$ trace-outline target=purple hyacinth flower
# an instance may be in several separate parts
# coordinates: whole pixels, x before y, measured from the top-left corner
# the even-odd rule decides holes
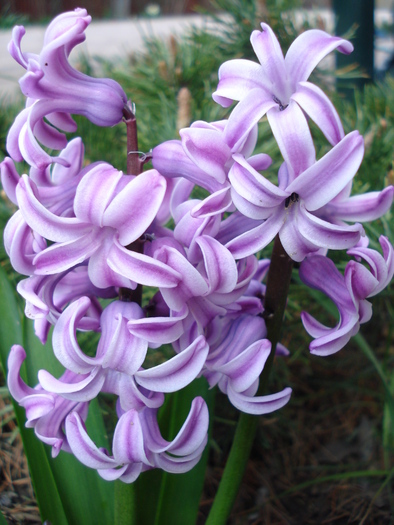
[[[278,171],[279,187],[276,186],[250,166],[244,158],[239,155],[234,155],[235,162],[229,173],[232,190],[233,201],[240,212],[254,221],[255,226],[249,221],[247,229],[236,237],[229,240],[226,245],[236,258],[243,257],[259,250],[266,246],[278,233],[285,250],[294,261],[301,261],[308,253],[334,249],[345,249],[357,244],[364,230],[360,224],[348,225],[327,214],[325,207],[347,187],[355,175],[361,163],[364,151],[363,139],[356,130],[349,134],[320,159],[308,165],[305,170],[296,176],[288,170],[288,166],[285,162]]]
[[[258,415],[270,413],[282,407],[289,401],[292,390],[288,387],[278,393],[264,396],[255,396],[259,383],[259,377],[271,351],[271,344],[266,338],[266,329],[264,320],[260,317],[239,314],[218,320],[220,328],[216,326],[213,333],[218,339],[214,342],[210,342],[210,351],[203,370],[203,374],[207,379],[211,387],[217,384],[221,391],[226,394],[233,405],[243,412]]]
[[[54,242],[50,247],[38,253],[33,262],[36,275],[46,275],[60,273],[88,260],[89,277],[94,285],[100,288],[119,286],[135,288],[137,283],[153,286],[176,286],[180,276],[174,271],[152,258],[125,248],[140,237],[152,223],[161,205],[166,189],[165,179],[155,170],[149,170],[136,177],[125,175],[106,163],[98,163],[86,172],[77,188],[74,201],[74,217],[65,217],[56,215],[42,205],[39,198],[39,191],[26,175],[22,177],[16,191],[19,206],[22,214],[28,225],[39,234]]]
[[[163,439],[157,421],[157,409],[145,408],[139,411],[131,409],[120,414],[120,418],[115,429],[111,455],[105,450],[99,449],[89,437],[82,420],[77,412],[69,415],[66,421],[66,434],[74,455],[86,466],[96,469],[104,479],[111,480],[119,479],[124,482],[129,483],[134,482],[142,471],[154,468],[160,468],[168,472],[175,473],[187,472],[197,464],[206,445],[209,418],[207,406],[202,398],[198,397],[193,400],[190,412],[182,427],[174,439],[170,442]]]
[[[20,375],[20,370],[26,355],[24,349],[19,345],[14,345],[10,352],[8,360],[8,366],[9,372],[7,382],[10,393],[19,404],[26,409],[26,427],[33,428],[37,437],[42,441],[52,447],[52,456],[56,457],[61,450],[71,452],[64,431],[64,423],[67,416],[70,412],[78,413],[82,420],[87,418],[88,404],[67,400],[60,396],[46,391],[39,385],[34,388],[27,386],[22,379]],[[66,371],[61,378],[66,382],[71,383],[79,380],[79,375]]]
[[[102,389],[108,373],[115,371],[118,375],[118,382],[122,383],[121,374],[129,376],[140,387],[153,392],[172,392],[185,387],[200,373],[208,352],[208,345],[203,336],[198,337],[185,350],[163,363],[145,370],[142,367],[148,347],[148,340],[157,337],[160,330],[164,326],[164,340],[168,335],[168,326],[159,319],[155,327],[155,319],[149,319],[149,326],[152,333],[152,337],[146,325],[144,331],[140,331],[146,340],[138,334],[138,325],[134,327],[134,334],[128,330],[129,323],[143,318],[143,312],[140,306],[135,303],[118,301],[113,302],[105,308],[101,316],[101,337],[94,358],[83,353],[77,342],[76,329],[90,307],[90,299],[83,297],[70,305],[60,317],[54,329],[52,342],[55,355],[64,367],[76,374],[80,374],[81,380],[77,383],[68,384],[55,378],[45,370],[39,371],[39,382],[45,390],[61,395],[67,399],[79,401],[87,401],[94,398]],[[121,385],[116,392],[122,400],[125,396]],[[127,378],[123,382],[128,393]],[[104,390],[107,391],[108,383]]]
[[[306,285],[319,290],[326,294],[335,304],[339,313],[339,320],[335,327],[331,328],[323,325],[306,312],[302,312],[301,316],[305,329],[314,339],[309,346],[312,353],[323,356],[330,355],[338,351],[346,345],[350,338],[358,332],[360,324],[369,321],[372,315],[372,305],[367,299],[377,294],[390,283],[394,274],[394,250],[387,238],[381,236],[379,240],[384,254],[363,246],[357,246],[348,251],[348,253],[367,263],[369,267],[364,266],[361,262],[351,261],[346,266],[344,276],[340,273],[333,262],[326,257],[315,255],[308,257],[300,264],[300,278]]]
[[[50,326],[56,324],[64,308],[70,303],[84,296],[88,296],[91,303],[85,315],[79,322],[77,328],[81,330],[87,330],[98,331],[100,326],[100,317],[103,309],[98,299],[110,299],[118,296],[118,291],[113,287],[105,288],[97,288],[91,282],[88,275],[88,269],[86,265],[82,265],[61,273],[47,276],[35,275],[20,281],[17,286],[18,293],[26,300],[25,313],[26,317],[34,320],[35,333],[42,343],[46,342]]]
[[[193,216],[205,216],[223,213],[232,206],[228,180],[228,172],[233,163],[233,155],[238,152],[248,158],[252,154],[257,138],[257,121],[248,120],[243,112],[244,106],[237,106],[226,121],[215,122],[210,124],[202,121],[198,121],[192,124],[190,128],[180,129],[181,141],[168,141],[155,147],[152,153],[153,166],[164,176],[168,178],[181,178],[174,190],[173,200],[184,203],[193,188],[193,184],[197,184],[211,193],[205,200],[194,207],[191,211]],[[268,155],[260,154],[249,158],[249,162],[257,169],[265,170],[273,161]],[[245,108],[249,114],[250,108]],[[190,186],[184,183],[190,181]]]
[[[352,44],[345,40],[328,34],[320,30],[309,30],[301,34],[292,44],[284,57],[277,39],[270,27],[266,23],[261,23],[262,31],[252,31],[251,42],[260,64],[248,60],[238,59],[227,61],[219,68],[219,82],[217,90],[213,95],[215,101],[226,107],[236,100],[246,107],[242,112],[255,122],[266,114],[277,142],[284,158],[292,167],[305,161],[305,156],[313,157],[314,151],[312,139],[305,114],[309,116],[318,126],[332,145],[338,143],[344,136],[343,128],[335,108],[321,89],[306,80],[320,61],[329,53],[335,49],[347,54],[353,50]]]
[[[76,70],[69,64],[68,57],[73,48],[85,39],[84,31],[91,21],[86,9],[79,9],[61,14],[53,20],[46,30],[43,47],[39,55],[22,52],[21,42],[26,30],[21,26],[16,26],[13,31],[13,36],[9,46],[9,52],[18,63],[28,71],[20,80],[21,90],[27,98],[27,107],[19,116],[10,131],[7,142],[7,149],[14,160],[20,161],[24,158],[31,165],[41,168],[59,159],[48,155],[41,147],[37,141],[50,148],[58,150],[66,146],[66,138],[58,129],[68,132],[75,131],[76,125],[70,114],[80,114],[85,116],[95,124],[101,126],[113,126],[122,120],[123,108],[127,101],[127,97],[118,83],[110,79],[97,79],[86,75]]]

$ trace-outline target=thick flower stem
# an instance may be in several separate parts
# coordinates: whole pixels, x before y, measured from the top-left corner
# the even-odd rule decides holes
[[[129,102],[124,107],[123,111],[124,121],[126,125],[127,135],[127,175],[139,175],[143,170],[143,162],[140,157],[138,149],[138,140],[136,116]],[[128,288],[119,288],[119,300],[127,302],[134,302],[141,305],[142,299],[142,285],[137,285],[136,289],[132,290]],[[138,253],[143,253],[143,242],[137,239],[137,240],[128,246],[126,248]]]
[[[125,105],[123,111],[124,121],[126,125],[127,135],[127,175],[139,175],[142,171],[143,165],[143,161],[140,157],[138,149],[138,144],[137,125],[135,113],[129,103]]]
[[[135,525],[134,514],[134,491],[133,484],[126,484],[121,481],[117,480],[115,482],[115,506],[114,525]]]
[[[205,525],[225,525],[228,519],[239,489],[250,454],[258,424],[257,416],[241,413],[239,419],[233,442],[214,502]],[[276,346],[279,340],[290,282],[293,262],[285,252],[278,236],[275,239],[267,281],[266,295],[264,304],[268,338],[272,344],[271,352],[260,378],[259,396],[266,393],[270,374],[274,359]]]
[[[118,480],[115,483],[115,506],[114,525],[131,525],[135,524],[135,510],[134,506],[135,494],[135,490],[132,483],[128,484]],[[143,169],[143,163],[139,157],[138,146],[137,126],[135,114],[132,110],[131,106],[128,104],[124,106],[123,114],[126,125],[127,133],[127,174],[132,175],[139,175]],[[141,305],[142,301],[142,286],[138,285],[134,290],[128,288],[120,287],[118,292],[119,300],[127,302],[134,302]],[[139,253],[143,253],[143,242],[138,239],[127,247],[129,249]]]

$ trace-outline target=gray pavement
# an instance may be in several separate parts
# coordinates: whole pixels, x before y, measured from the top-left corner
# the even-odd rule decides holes
[[[121,21],[116,20],[108,21],[92,21],[86,32],[86,40],[75,48],[70,57],[72,63],[77,63],[82,54],[89,57],[99,56],[107,59],[124,57],[142,50],[145,38],[153,36],[166,40],[172,35],[182,36],[192,26],[208,28],[215,31],[214,23],[207,17],[196,15],[187,16],[148,18],[132,18]],[[26,71],[12,59],[7,50],[8,43],[11,39],[12,30],[0,30],[0,99],[13,100],[20,94],[18,80]],[[319,27],[319,21],[324,20],[326,31],[334,33],[334,13],[329,10],[305,10],[294,13],[296,21],[300,23],[306,16],[312,26]],[[26,27],[26,34],[22,41],[22,50],[28,52],[39,53],[41,49],[45,30],[45,26],[33,26]],[[394,51],[394,38],[385,37],[376,39],[375,48],[375,66],[378,70],[383,68],[385,63]],[[375,14],[375,23],[378,27],[384,22],[393,23],[393,12],[389,9],[376,9]],[[334,53],[323,61],[321,67],[325,68],[334,66]]]

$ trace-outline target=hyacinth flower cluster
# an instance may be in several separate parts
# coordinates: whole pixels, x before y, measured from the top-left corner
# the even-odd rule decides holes
[[[258,381],[273,356],[286,356],[289,350],[269,339],[267,326],[272,313],[266,303],[266,278],[275,262],[255,256],[276,238],[288,260],[300,263],[300,277],[307,286],[320,289],[337,304],[340,320],[334,328],[324,326],[305,312],[301,321],[313,339],[310,350],[318,356],[338,352],[373,314],[368,298],[380,292],[391,281],[394,271],[393,247],[385,237],[380,238],[383,255],[369,247],[362,223],[384,216],[393,202],[394,187],[351,197],[352,182],[363,159],[364,142],[357,130],[346,135],[334,106],[320,88],[307,81],[315,66],[332,50],[350,54],[352,44],[319,30],[306,31],[295,40],[284,57],[272,29],[264,23],[250,37],[259,62],[235,59],[221,65],[214,101],[226,107],[236,102],[227,120],[210,123],[199,121],[180,131],[180,138],[154,146],[151,155],[153,167],[145,170],[135,147],[129,150],[128,174],[103,161],[85,165],[82,139],[68,140],[66,133],[77,130],[72,115],[82,115],[98,126],[114,126],[125,120],[131,144],[136,141],[135,115],[124,91],[114,80],[92,78],[74,69],[67,60],[72,49],[86,38],[84,32],[91,19],[83,8],[57,16],[47,29],[40,55],[22,52],[23,27],[16,27],[8,50],[26,72],[19,82],[27,103],[10,130],[7,141],[8,156],[1,164],[1,181],[7,196],[18,208],[4,230],[4,244],[14,269],[24,276],[17,289],[26,302],[25,315],[33,320],[37,337],[44,343],[50,336],[54,354],[65,370],[59,378],[41,369],[36,387],[24,383],[19,373],[28,349],[15,344],[9,356],[8,386],[12,395],[26,411],[27,426],[33,428],[38,438],[52,447],[53,457],[62,450],[71,453],[106,480],[135,481],[142,471],[157,468],[174,473],[187,472],[198,462],[207,442],[209,414],[203,397],[195,397],[183,426],[171,442],[162,437],[157,418],[166,394],[181,390],[199,377],[205,377],[211,389],[216,386],[238,410],[260,416],[282,408],[290,399],[291,387],[266,395]],[[85,425],[90,402],[103,392],[115,398],[117,419],[111,451],[99,448],[88,435]],[[266,116],[283,159],[275,185],[272,181],[270,156],[255,152],[259,121]],[[320,128],[332,148],[318,160],[309,126],[310,118]],[[100,334],[96,354],[89,356],[79,344],[77,334],[89,331]],[[343,276],[327,256],[328,250],[346,250],[351,258]],[[14,164],[24,160],[31,168],[20,177]],[[152,299],[144,304],[142,290],[151,287],[156,289]],[[197,185],[209,195],[201,200],[191,195]],[[161,363],[146,367],[147,350]],[[160,345],[171,345],[171,354],[164,362]]]

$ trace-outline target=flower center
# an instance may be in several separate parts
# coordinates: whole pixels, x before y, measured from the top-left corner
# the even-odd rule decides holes
[[[278,104],[279,106],[279,110],[281,111],[285,110],[288,106],[288,104],[283,104],[274,94],[273,98],[274,102]]]
[[[286,198],[285,203],[285,208],[287,208],[292,204],[299,201],[299,196],[297,193],[293,192],[290,196]]]

